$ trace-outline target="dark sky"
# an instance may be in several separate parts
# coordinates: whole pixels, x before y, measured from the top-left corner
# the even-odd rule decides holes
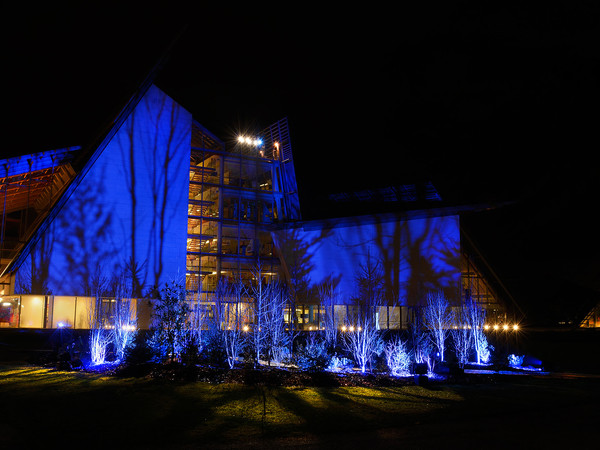
[[[100,7],[52,4],[41,7],[10,7],[6,13],[4,106],[10,117],[5,122],[3,155],[9,156],[86,143],[119,108],[181,31],[155,83],[192,113],[198,121],[225,140],[239,131],[259,129],[281,118],[288,117],[304,216],[317,218],[322,212],[321,194],[431,180],[448,204],[516,202],[511,206],[466,216],[464,223],[493,267],[527,310],[543,302],[555,309],[550,320],[580,313],[600,291],[600,256],[597,219],[600,171],[598,162],[600,9],[589,2],[567,1],[538,7],[469,5],[465,2],[433,2],[426,5],[385,9],[319,7],[298,9],[197,7],[183,12],[151,7],[123,7],[119,2],[104,2]]]

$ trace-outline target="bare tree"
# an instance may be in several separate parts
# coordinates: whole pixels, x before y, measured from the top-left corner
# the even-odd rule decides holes
[[[442,292],[430,292],[427,296],[426,305],[424,309],[424,323],[427,329],[430,330],[433,342],[438,351],[440,360],[444,362],[445,350],[445,343],[449,333],[453,325],[453,314],[451,309],[447,300]]]
[[[235,365],[235,362],[242,351],[246,341],[246,336],[244,328],[249,320],[243,308],[244,302],[245,288],[241,279],[230,280],[223,277],[218,283],[215,295],[214,322],[213,328],[218,332],[221,343],[225,350],[228,366],[233,369]]]
[[[370,362],[372,357],[381,350],[382,343],[379,330],[378,331],[374,323],[373,313],[366,308],[361,308],[355,319],[346,326],[347,330],[344,335],[344,340],[346,348],[353,356],[356,362],[360,367],[361,372],[365,374],[367,366]]]
[[[249,341],[254,354],[254,366],[258,366],[266,341],[266,333],[264,329],[265,323],[265,313],[267,308],[269,292],[269,288],[265,279],[262,261],[258,259],[256,264],[251,270],[254,280],[250,287],[249,292],[253,302],[252,306],[253,320],[253,326],[250,334]]]
[[[196,293],[195,300],[190,308],[189,324],[190,330],[190,338],[194,340],[200,348],[204,345],[204,333],[208,331],[209,325],[208,321],[210,320],[210,305],[202,301],[203,297],[202,290],[202,280],[196,283]]]
[[[372,261],[370,256],[364,265],[360,266],[356,279],[358,290],[358,298],[352,316],[346,318],[346,331],[344,335],[345,348],[351,353],[363,373],[374,354],[381,352],[384,348],[377,322],[376,314],[383,301],[383,278],[380,263]]]
[[[124,273],[112,280],[112,293],[114,297],[112,308],[112,315],[110,328],[112,332],[112,339],[115,349],[115,355],[117,360],[123,360],[126,348],[132,344],[137,330],[137,324],[131,290],[131,282]]]
[[[288,355],[287,349],[293,334],[286,332],[286,325],[284,319],[284,311],[288,303],[288,291],[284,285],[276,281],[271,281],[267,286],[267,292],[265,296],[263,319],[263,327],[265,334],[266,351],[265,353],[269,366],[272,361],[280,363],[282,359]]]
[[[254,281],[248,291],[252,301],[253,324],[249,339],[250,346],[252,347],[256,366],[261,357],[265,357],[268,363],[275,361],[279,362],[288,353],[287,348],[291,343],[295,333],[292,323],[290,324],[291,330],[286,330],[286,325],[284,319],[284,312],[290,301],[290,293],[284,284],[274,281],[267,281],[262,262],[258,260],[252,270]]]
[[[470,328],[472,344],[476,354],[476,360],[477,364],[486,363],[489,361],[493,347],[489,345],[486,337],[484,333],[484,328],[486,316],[485,310],[471,298],[469,298],[466,303],[466,307],[468,314],[469,326]]]
[[[338,343],[338,337],[339,331],[337,322],[335,316],[335,306],[337,298],[337,294],[331,284],[323,284],[318,287],[318,294],[322,308],[324,312],[324,336],[328,346],[332,349],[336,347]]]
[[[457,315],[454,327],[451,331],[451,334],[453,346],[458,362],[459,367],[463,368],[468,361],[469,355],[472,345],[472,334],[469,328],[469,317],[467,308],[463,305],[462,305]]]
[[[421,364],[426,363],[429,357],[428,352],[428,347],[429,339],[427,331],[423,323],[423,312],[422,308],[415,308],[412,319],[409,324],[410,337],[413,357],[416,364]]]
[[[88,318],[90,326],[89,346],[91,363],[95,365],[105,363],[108,351],[108,348],[112,341],[112,337],[108,323],[109,314],[108,303],[103,301],[103,296],[107,286],[107,280],[97,271],[94,277],[92,277],[89,287],[89,292],[92,296],[92,301],[88,310]]]

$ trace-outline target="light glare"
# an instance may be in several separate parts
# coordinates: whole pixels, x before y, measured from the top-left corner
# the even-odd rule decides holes
[[[248,145],[256,147],[260,147],[263,146],[263,140],[260,138],[239,135],[237,139],[239,143]]]

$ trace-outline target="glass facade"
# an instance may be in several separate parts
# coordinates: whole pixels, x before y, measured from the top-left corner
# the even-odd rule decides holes
[[[35,295],[16,295],[12,296],[0,297],[0,328],[57,328],[90,329],[96,315],[97,302],[95,297],[73,296]],[[113,312],[112,310],[116,300],[112,298],[103,298],[99,300],[102,310],[106,313],[105,318],[109,320]],[[137,299],[123,299],[128,303],[132,321],[137,317]]]
[[[278,277],[280,262],[275,254],[273,240],[269,229],[275,223],[297,218],[286,209],[285,193],[281,188],[284,184],[282,177],[284,162],[279,151],[279,142],[268,138],[260,146],[237,141],[228,148],[198,126],[194,124],[189,177],[187,254],[186,265],[186,286],[189,300],[205,308],[210,308],[210,300],[221,277],[239,277],[247,284],[251,283],[253,278],[252,270],[260,260],[266,280]]]
[[[493,323],[504,323],[507,319],[505,306],[500,303],[494,289],[493,289],[487,278],[482,275],[480,270],[466,254],[463,254],[462,261],[461,279],[462,291],[462,302],[472,299],[486,311],[486,318]]]

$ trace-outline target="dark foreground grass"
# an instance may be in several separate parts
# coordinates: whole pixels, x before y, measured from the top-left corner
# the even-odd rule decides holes
[[[431,448],[435,447],[458,448],[593,448],[597,443],[597,426],[600,395],[598,379],[518,376],[491,378],[466,385],[442,385],[369,388],[359,387],[273,387],[236,384],[180,383],[140,378],[114,378],[90,373],[62,372],[28,366],[12,367],[0,367],[0,448],[112,448],[380,448]]]

